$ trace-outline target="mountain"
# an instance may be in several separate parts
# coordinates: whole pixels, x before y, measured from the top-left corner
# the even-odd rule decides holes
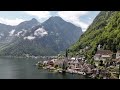
[[[48,19],[48,20],[43,23],[42,24],[45,29],[46,30],[47,30],[49,35],[47,37],[52,40],[49,41],[54,41],[50,43],[54,43],[57,45],[52,47],[55,47],[58,52],[61,50],[62,51],[63,51],[71,45],[77,41],[82,33],[82,29],[81,28],[74,25],[70,23],[65,21],[60,17],[54,16],[56,17],[52,17]]]
[[[10,31],[16,27],[8,25],[2,24],[0,22],[0,43],[2,43],[6,41],[7,41],[7,36],[8,36]]]
[[[81,28],[76,26],[71,23],[65,21],[60,17],[56,16],[54,17],[50,17],[49,19],[42,23],[40,23],[35,19],[33,17],[33,19],[29,21],[25,21],[16,26],[15,25],[12,29],[8,30],[9,34],[6,36],[10,38],[9,42],[6,41],[7,43],[0,45],[0,55],[11,56],[23,56],[27,54],[37,56],[41,55],[42,56],[46,55],[50,56],[52,55],[56,55],[61,52],[63,51],[71,45],[77,41],[82,33],[82,29]],[[73,36],[75,37],[72,37]]]
[[[0,24],[0,52],[5,53],[1,51],[4,50],[6,48],[12,46],[10,45],[14,45],[15,42],[19,42],[19,39],[17,39],[23,37],[26,32],[30,30],[28,29],[30,29],[35,26],[39,24],[39,22],[35,19],[33,17],[33,19],[29,21],[25,21],[19,24],[20,25],[13,26],[2,24]]]
[[[28,21],[25,21],[21,23],[18,25],[17,26],[15,29],[17,31],[21,31],[23,29],[28,30],[32,28],[34,26],[38,24],[41,24],[34,18]]]
[[[0,24],[0,43],[4,43],[3,42],[7,43],[7,41],[9,42],[12,41],[8,39],[10,39],[14,37],[14,36],[18,36],[18,37],[22,34],[26,32],[26,31],[30,29],[34,26],[38,25],[40,23],[35,19],[33,17],[33,19],[29,21],[25,21],[16,26],[4,25],[6,24]]]
[[[115,51],[120,50],[120,12],[118,11],[101,11],[96,17],[93,22],[89,27],[86,32],[82,35],[81,36],[79,40],[73,45],[69,48],[69,53],[70,55],[74,55],[79,53],[80,55],[80,49],[85,49],[86,46],[90,47],[89,48],[87,52],[86,53],[87,57],[91,58],[93,54],[94,55],[95,54],[97,50],[97,46],[100,44],[101,45],[101,49],[108,50],[112,50],[110,51],[117,52]]]

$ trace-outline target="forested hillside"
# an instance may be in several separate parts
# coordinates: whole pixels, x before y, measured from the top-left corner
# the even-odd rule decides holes
[[[84,49],[87,45],[89,47],[89,51],[88,49],[87,52],[86,51],[88,57],[91,58],[96,52],[98,44],[100,44],[102,49],[114,51],[112,52],[117,52],[115,51],[120,50],[120,12],[118,11],[101,11],[94,20],[92,24],[91,24],[83,35],[81,35],[80,39],[73,45],[69,48],[69,54],[71,55],[75,55],[80,53],[80,49]]]

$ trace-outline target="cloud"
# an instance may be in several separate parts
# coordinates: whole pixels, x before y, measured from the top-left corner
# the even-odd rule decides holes
[[[90,20],[93,19],[89,17],[88,19]]]
[[[0,23],[2,23],[8,25],[13,25],[11,26],[17,25],[22,22],[25,21],[25,20],[17,18],[15,19],[9,19],[0,17]]]
[[[24,11],[26,14],[38,17],[40,19],[48,19],[51,15],[49,11]]]
[[[85,31],[89,25],[89,24],[81,21],[80,18],[82,16],[89,14],[89,11],[59,11],[58,13],[58,17],[59,16],[65,20],[74,24],[77,26],[80,26],[81,27],[83,31]]]

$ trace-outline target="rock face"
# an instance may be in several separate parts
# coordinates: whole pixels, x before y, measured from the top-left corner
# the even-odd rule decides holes
[[[54,17],[50,17],[49,19],[42,23],[40,23],[35,19],[33,17],[33,19],[29,21],[25,21],[16,26],[12,26],[1,24],[0,25],[0,55],[11,56],[23,56],[27,54],[32,55],[55,55],[62,51],[63,51],[78,40],[82,33],[82,29],[81,28],[74,25],[70,23],[63,20],[62,18],[56,16]]]

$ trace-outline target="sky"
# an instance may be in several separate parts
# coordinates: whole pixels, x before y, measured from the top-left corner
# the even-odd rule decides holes
[[[83,32],[86,31],[86,30],[90,24],[91,24],[94,19],[98,14],[101,11],[0,11],[0,23],[1,23],[14,26],[15,25],[17,25],[22,22],[28,20],[32,20],[30,19],[35,18],[41,23],[43,22],[52,16],[59,16],[66,21],[73,23],[73,24],[82,28]]]

